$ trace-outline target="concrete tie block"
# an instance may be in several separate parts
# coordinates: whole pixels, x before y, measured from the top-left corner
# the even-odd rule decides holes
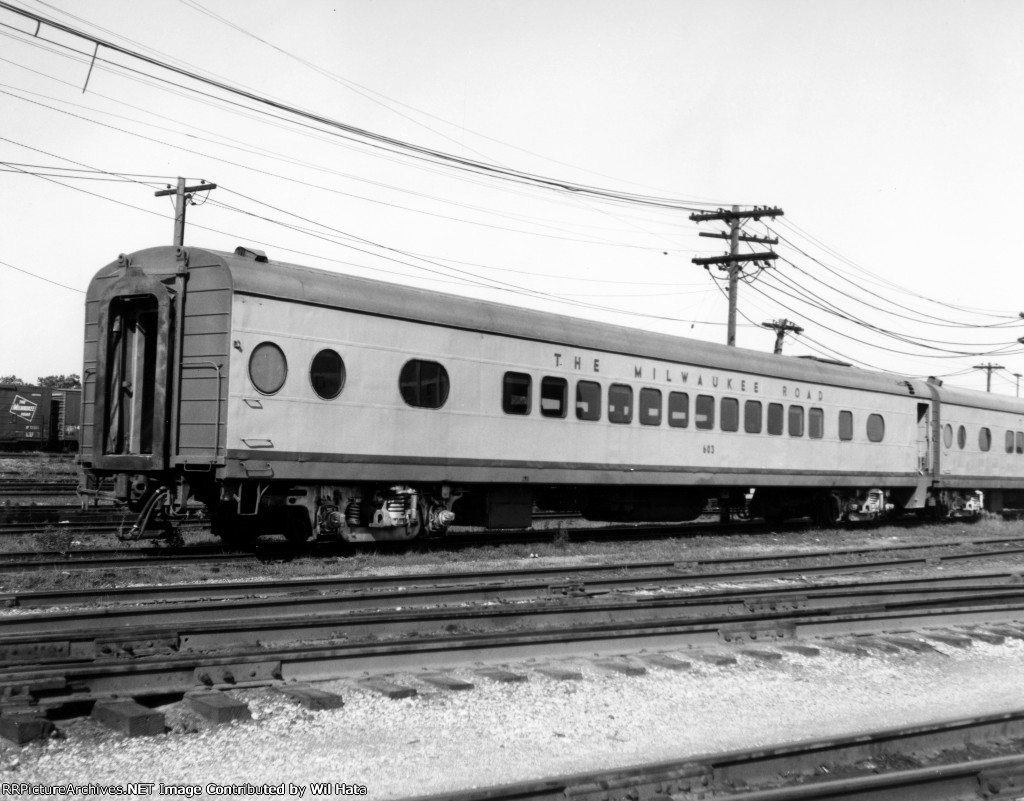
[[[622,674],[622,675],[635,676],[645,675],[647,672],[646,668],[642,666],[624,659],[616,659],[615,658],[598,660],[594,662],[595,667],[606,672]]]
[[[820,655],[820,649],[812,646],[800,645],[794,645],[782,645],[776,646],[784,651],[797,654],[804,656],[811,657]]]
[[[360,686],[378,693],[392,699],[398,699],[410,697],[417,695],[417,690],[411,687],[397,684],[383,678],[375,677],[358,682]]]
[[[681,660],[666,654],[645,654],[640,656],[641,660],[655,667],[680,671],[690,669],[692,665],[690,661]]]
[[[727,666],[737,664],[737,659],[731,655],[716,652],[694,651],[690,656],[699,661],[716,666]]]
[[[129,737],[149,736],[165,733],[165,719],[163,714],[145,707],[130,699],[119,700],[99,701],[94,705],[91,715],[92,719]]]
[[[920,653],[936,651],[935,647],[921,640],[910,638],[890,636],[883,640],[904,649]]]
[[[17,713],[0,715],[0,736],[16,744],[20,745],[50,736],[54,727],[52,722],[38,715],[29,713]]]
[[[951,632],[939,631],[937,632],[925,632],[924,636],[928,639],[944,644],[959,648],[970,648],[973,644],[973,640],[968,636]]]
[[[282,693],[298,703],[306,709],[315,710],[322,710],[337,709],[344,706],[344,700],[340,695],[304,685],[295,685],[278,688],[278,692]]]
[[[865,647],[848,643],[834,642],[826,642],[821,644],[826,648],[841,653],[854,655],[860,657],[866,657],[871,655],[870,650]]]
[[[781,653],[777,651],[764,650],[760,649],[746,648],[748,649],[741,649],[740,653],[760,661],[768,662],[771,661],[779,661],[783,658]]]
[[[556,680],[582,680],[583,676],[579,669],[559,666],[552,666],[541,666],[536,668],[537,672]]]
[[[483,668],[475,671],[476,674],[496,682],[505,683],[511,683],[524,682],[528,680],[528,676],[524,674],[516,673],[499,668]]]
[[[192,709],[209,722],[219,725],[236,720],[246,720],[251,719],[251,713],[246,703],[223,692],[210,691],[190,694],[186,697],[186,701]]]
[[[435,673],[429,673],[418,676],[418,678],[424,681],[440,688],[452,691],[457,691],[470,690],[474,688],[473,684],[445,674]]]

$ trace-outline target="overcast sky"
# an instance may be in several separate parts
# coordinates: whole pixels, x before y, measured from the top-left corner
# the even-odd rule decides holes
[[[992,0],[752,0],[725,3],[678,0],[300,0],[287,4],[262,0],[13,0],[12,4],[153,58],[315,115],[399,140],[385,149],[102,48],[90,72],[93,43],[36,25],[0,9],[0,215],[0,376],[81,372],[83,293],[92,275],[120,253],[172,242],[172,205],[152,193],[181,176],[218,183],[205,204],[190,208],[186,244],[228,250],[245,243],[281,260],[720,342],[726,341],[723,273],[694,266],[691,258],[723,254],[727,244],[697,234],[725,230],[721,223],[691,223],[691,212],[736,204],[781,207],[785,217],[746,226],[746,234],[781,237],[771,270],[748,269],[740,286],[738,345],[770,352],[775,336],[759,324],[784,317],[804,327],[804,335],[786,338],[786,354],[822,356],[912,376],[936,375],[961,386],[985,389],[985,373],[972,367],[995,362],[992,390],[1013,395],[1024,364],[1021,283],[1014,230],[1023,218],[1024,2]],[[413,158],[406,144],[551,179],[659,199],[658,203],[607,201],[559,188],[539,188]]]

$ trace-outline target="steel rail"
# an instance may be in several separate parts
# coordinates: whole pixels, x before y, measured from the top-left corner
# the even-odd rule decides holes
[[[635,582],[627,587],[621,578],[610,579],[615,593],[590,587],[589,597],[555,598],[550,584],[531,582],[508,584],[402,588],[396,591],[349,594],[293,595],[204,600],[177,604],[151,604],[5,616],[0,627],[0,663],[12,644],[32,636],[34,642],[59,640],[88,641],[141,630],[143,638],[156,629],[173,627],[176,635],[189,640],[193,648],[206,646],[193,640],[201,629],[227,636],[225,627],[246,626],[251,635],[267,641],[267,628],[283,627],[285,635],[311,636],[313,628],[327,632],[343,627],[347,634],[421,630],[436,625],[491,628],[546,618],[574,622],[597,620],[709,618],[715,614],[733,619],[752,613],[810,613],[816,610],[834,614],[855,605],[872,610],[956,602],[965,607],[996,602],[1024,603],[1024,585],[1010,584],[1007,576],[984,582],[964,576],[799,588],[741,589],[638,596],[628,593],[638,588]],[[638,576],[646,588],[650,586],[645,576]]]
[[[978,598],[937,600],[931,604],[916,602],[828,610],[753,613],[729,617],[697,619],[638,620],[582,624],[568,620],[547,628],[466,634],[453,628],[444,615],[439,616],[440,633],[430,634],[421,630],[394,641],[347,642],[345,626],[333,626],[333,638],[313,643],[296,641],[296,629],[287,623],[282,629],[290,640],[285,644],[265,644],[225,650],[226,636],[215,639],[216,652],[180,652],[160,657],[159,647],[180,647],[180,643],[147,640],[155,655],[132,659],[94,658],[89,654],[57,654],[0,670],[0,697],[19,698],[32,697],[37,703],[52,706],[112,695],[131,696],[186,692],[198,684],[211,686],[264,685],[280,681],[313,681],[334,679],[366,671],[388,673],[465,664],[516,661],[532,656],[556,657],[702,648],[755,641],[762,645],[777,639],[792,641],[898,631],[939,629],[925,635],[934,641],[949,642],[948,627],[1011,624],[1004,635],[1024,639],[1024,631],[1011,625],[1024,619],[1024,598],[1018,596],[977,606]],[[904,639],[881,644],[882,648],[925,650],[929,646]],[[137,641],[142,632],[127,630],[120,639],[134,642],[128,653],[147,646]],[[977,639],[992,639],[992,632],[975,632]],[[108,643],[116,657],[116,637]]]
[[[1019,798],[1024,776],[1024,756],[999,754],[1006,742],[1024,739],[1024,709],[997,714],[940,721],[918,725],[713,754],[701,754],[674,760],[563,775],[496,786],[415,797],[404,801],[634,801],[639,798],[654,799],[714,798],[735,801],[810,801],[814,799],[884,801],[897,797],[909,801],[959,801],[965,798]],[[924,767],[875,773],[857,763],[911,755]],[[847,773],[838,779],[820,770],[826,765]],[[780,776],[791,776],[790,782],[780,781]]]
[[[74,627],[75,620],[64,620],[65,627],[40,629],[33,626],[50,621],[15,619],[27,625],[0,635],[0,671],[23,663],[40,664],[50,661],[122,658],[156,654],[215,653],[228,648],[283,646],[293,643],[337,640],[358,641],[458,632],[546,631],[608,626],[643,626],[653,629],[686,625],[713,627],[723,641],[795,637],[795,628],[813,614],[841,618],[943,613],[948,609],[969,610],[974,607],[1024,609],[1024,590],[984,592],[984,588],[967,588],[967,592],[914,593],[894,601],[876,593],[866,597],[847,595],[808,599],[807,605],[794,609],[780,609],[755,597],[702,602],[692,599],[644,604],[604,603],[571,605],[547,603],[496,608],[426,608],[398,611],[357,612],[313,611],[307,603],[286,612],[258,607],[219,610],[213,605],[164,619],[134,620],[129,624],[99,621]]]
[[[824,552],[770,556],[722,557],[693,562],[649,562],[603,565],[580,565],[513,570],[474,571],[459,573],[410,573],[406,574],[160,585],[72,590],[21,591],[0,593],[0,603],[9,607],[38,608],[49,606],[180,601],[202,598],[225,598],[307,593],[332,593],[362,591],[380,591],[387,587],[428,587],[489,584],[512,591],[514,584],[534,581],[534,592],[541,591],[555,581],[566,583],[565,592],[583,592],[582,581],[588,592],[634,587],[639,580],[652,587],[726,581],[756,581],[761,579],[868,572],[941,562],[950,562],[1017,554],[1021,549],[1011,549],[837,565],[810,565],[773,567],[750,570],[702,571],[694,569],[701,565],[746,563],[764,561],[789,561],[799,558],[824,558]],[[1015,573],[994,572],[974,576],[975,580],[1013,580]],[[217,560],[216,556],[195,554],[193,561]],[[111,566],[119,566],[116,559]]]

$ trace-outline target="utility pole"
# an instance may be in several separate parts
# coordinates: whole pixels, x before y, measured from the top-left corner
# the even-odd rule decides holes
[[[987,392],[991,392],[991,376],[993,371],[998,370],[1005,369],[1004,366],[990,363],[983,365],[976,365],[972,368],[987,371],[986,390]]]
[[[1016,380],[1016,397],[1020,398],[1019,388],[1022,375],[1021,373],[1014,373]]]
[[[172,189],[169,185],[167,189],[155,192],[156,197],[175,195],[175,212],[174,245],[181,247],[184,243],[184,237],[186,210],[187,205],[193,203],[193,193],[200,191],[207,191],[217,188],[216,184],[209,184],[201,180],[200,185],[187,187],[185,178],[179,176],[176,188]]]
[[[803,333],[803,328],[783,318],[782,320],[777,320],[770,322],[763,322],[761,326],[776,331],[776,339],[773,354],[781,356],[784,336],[788,332],[792,332],[798,335]]]
[[[779,208],[756,207],[748,211],[740,211],[739,206],[733,205],[731,211],[720,209],[716,212],[690,215],[689,219],[696,222],[713,221],[727,222],[730,227],[729,233],[700,233],[700,236],[714,238],[727,239],[731,242],[729,254],[721,257],[699,258],[692,259],[692,263],[709,268],[712,264],[727,272],[729,281],[728,300],[729,305],[728,312],[727,344],[735,347],[736,331],[736,315],[738,283],[744,262],[766,262],[776,259],[777,255],[772,251],[739,255],[739,245],[740,241],[773,245],[778,243],[777,239],[741,235],[740,230],[743,220],[781,216],[785,213]]]

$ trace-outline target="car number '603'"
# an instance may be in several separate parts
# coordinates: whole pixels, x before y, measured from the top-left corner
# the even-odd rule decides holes
[[[715,450],[715,445],[703,445],[703,454],[714,454]]]

